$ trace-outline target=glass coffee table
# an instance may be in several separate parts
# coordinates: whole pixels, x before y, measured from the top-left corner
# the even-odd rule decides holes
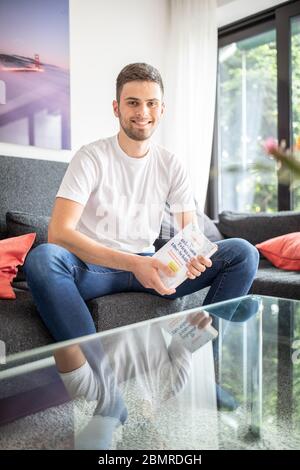
[[[140,450],[185,449],[189,450],[210,449],[300,449],[300,302],[284,299],[251,295],[205,307],[206,314],[201,307],[160,318],[12,355],[2,359],[0,366],[0,449],[135,449]],[[79,379],[75,392],[61,379],[55,360],[59,353],[79,351],[85,355],[93,373],[93,383],[88,381],[89,397]],[[202,328],[208,313],[212,318],[212,323],[219,336],[206,342],[206,329]]]

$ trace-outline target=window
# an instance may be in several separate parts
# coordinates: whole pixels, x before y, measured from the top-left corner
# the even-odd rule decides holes
[[[291,19],[291,91],[292,89],[291,98],[291,119],[292,123],[291,130],[291,142],[295,142],[300,135],[300,15]],[[300,210],[300,181],[294,181],[292,187],[292,205],[295,210]]]
[[[276,38],[275,29],[271,30],[240,41],[233,42],[219,49],[218,98],[218,144],[219,184],[219,206],[221,210],[229,208],[236,211],[265,211],[277,209],[277,177],[274,164],[266,159],[261,148],[261,141],[269,136],[277,136],[277,86],[276,63]],[[269,163],[267,171],[260,171],[259,169]]]
[[[292,145],[300,134],[300,1],[295,1],[267,11],[219,30],[218,86],[214,143],[214,150],[207,208],[210,216],[216,218],[217,214],[223,210],[255,212],[295,209],[300,210],[300,181],[282,180],[282,173],[277,164],[266,156],[262,146],[262,141],[271,136],[280,140],[285,139],[288,146]]]

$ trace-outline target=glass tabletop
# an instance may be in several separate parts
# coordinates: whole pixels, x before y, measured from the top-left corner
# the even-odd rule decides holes
[[[0,449],[136,449],[140,450],[185,449],[300,449],[300,302],[272,297],[246,296],[224,302],[181,312],[164,317],[12,355],[3,360],[3,346],[0,368]]]

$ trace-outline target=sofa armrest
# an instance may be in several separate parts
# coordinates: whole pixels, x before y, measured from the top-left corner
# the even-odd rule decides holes
[[[271,213],[267,213],[263,212],[255,214],[249,213],[242,213],[230,211],[223,211],[219,216],[218,228],[225,238],[231,238],[236,237],[245,239],[254,245],[255,245],[269,239],[289,233],[300,231],[300,212],[288,211],[283,211]]]

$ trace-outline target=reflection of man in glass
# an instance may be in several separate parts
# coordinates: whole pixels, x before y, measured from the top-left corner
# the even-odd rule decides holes
[[[81,344],[81,349],[88,358],[80,368],[60,375],[71,397],[83,397],[88,401],[97,400],[97,404],[93,417],[85,428],[81,430],[75,441],[76,448],[99,449],[109,449],[114,431],[120,424],[124,424],[127,418],[127,408],[124,402],[123,394],[127,387],[133,386],[129,379],[134,379],[135,385],[134,400],[143,403],[143,409],[156,434],[158,441],[160,437],[160,431],[155,422],[157,413],[161,413],[161,405],[182,393],[191,378],[192,366],[192,354],[188,345],[180,336],[174,334],[169,343],[163,332],[169,331],[170,318],[146,326],[129,329],[108,336]],[[252,297],[223,305],[213,307],[213,319],[204,311],[194,312],[180,317],[198,329],[200,336],[213,321],[216,325],[218,318],[229,319],[223,326],[223,339],[230,331],[231,322],[245,323],[259,311],[259,301]],[[193,374],[200,374],[202,383],[205,388],[215,385],[211,390],[211,405],[216,397],[218,408],[234,409],[237,404],[233,396],[216,383],[214,370],[206,367],[199,372],[194,362]],[[57,366],[60,371],[65,367],[66,352],[58,350],[55,354]],[[199,391],[196,386],[193,391],[192,399],[195,413],[199,404],[197,395]],[[218,343],[216,339],[213,343],[215,364],[218,356]],[[72,346],[65,349],[68,354],[72,354]],[[169,446],[162,441],[162,445]]]
[[[164,321],[149,326],[132,329],[106,337],[81,344],[81,348],[90,359],[91,364],[86,361],[81,368],[60,375],[71,398],[83,397],[88,401],[98,400],[98,404],[91,420],[75,439],[75,448],[98,449],[109,449],[114,430],[127,419],[127,409],[120,390],[125,388],[131,379],[134,379],[136,398],[143,401],[148,416],[154,418],[162,403],[176,396],[183,390],[189,379],[191,372],[192,355],[178,336],[173,336],[168,345],[163,332]],[[190,317],[190,323],[201,330],[211,323],[211,317],[200,312]],[[59,370],[63,369],[66,355],[64,350],[58,350],[55,354],[56,363]],[[72,348],[68,347],[67,354],[72,353]]]
[[[108,449],[115,429],[126,421],[127,417],[127,410],[106,353],[103,348],[101,341],[99,339],[80,344],[80,348],[77,344],[56,350],[54,354],[57,367],[66,388],[69,394],[72,399],[83,397],[87,401],[97,401],[97,405],[92,419],[88,425],[79,436],[75,440],[75,448],[79,449]],[[81,357],[82,366],[70,371],[71,366],[74,362],[74,355],[76,358]]]

